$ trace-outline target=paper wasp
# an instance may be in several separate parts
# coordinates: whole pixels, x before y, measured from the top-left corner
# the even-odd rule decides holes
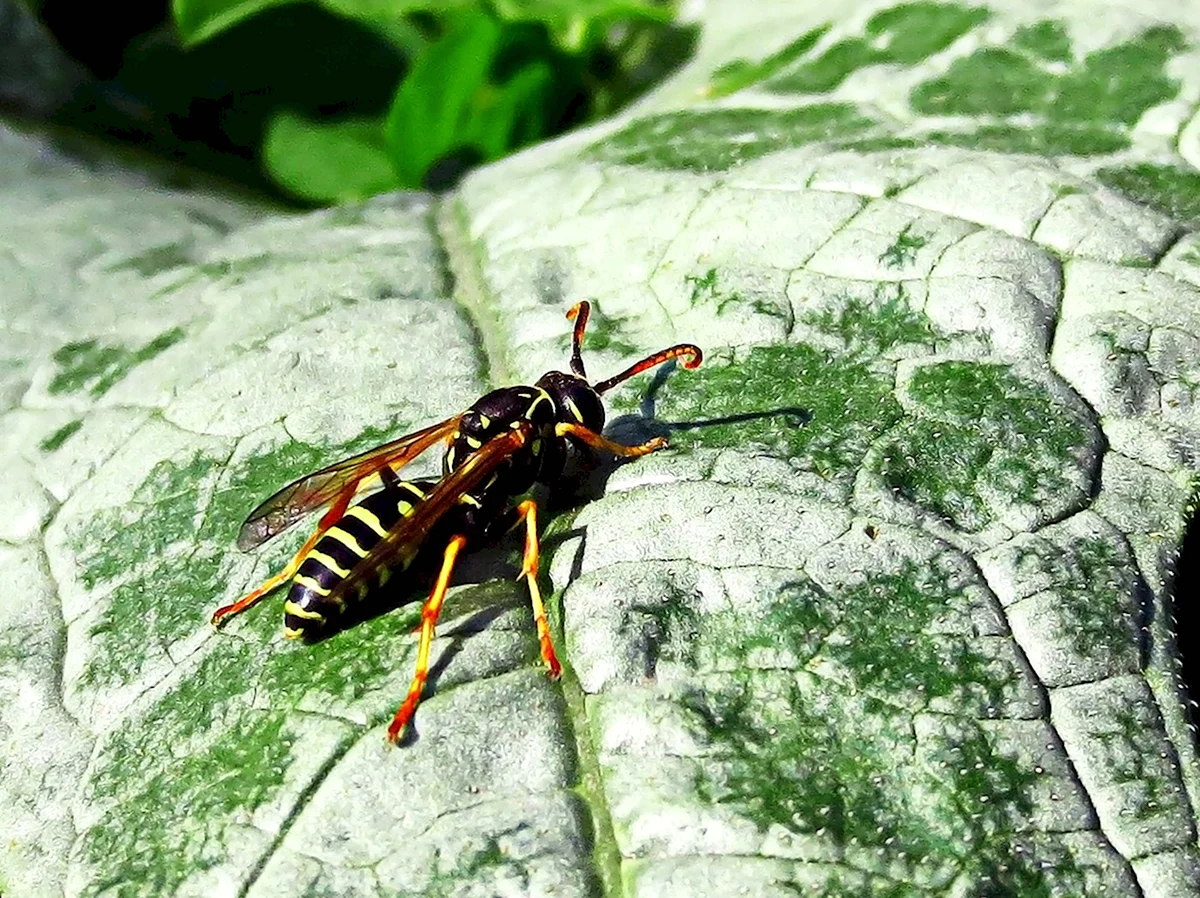
[[[580,351],[591,306],[584,300],[566,314],[574,323],[569,372],[549,371],[532,386],[511,386],[487,393],[461,414],[310,474],[287,485],[256,508],[242,525],[236,545],[245,552],[268,541],[314,510],[329,505],[313,533],[284,568],[242,599],[214,611],[211,622],[217,626],[291,580],[283,611],[286,637],[314,636],[398,572],[405,571],[423,549],[441,549],[440,568],[422,612],[415,673],[407,695],[387,731],[389,741],[398,741],[415,712],[427,679],[431,640],[456,561],[464,550],[489,543],[508,530],[525,524],[525,545],[520,577],[527,581],[542,657],[553,679],[561,674],[537,581],[539,554],[536,502],[530,497],[513,504],[537,482],[553,487],[562,474],[568,442],[626,457],[639,457],[667,446],[661,437],[630,447],[602,437],[605,415],[600,396],[625,380],[674,358],[685,357],[684,368],[698,368],[703,352],[692,344],[679,344],[648,356],[617,375],[594,385],[588,383]],[[402,481],[396,471],[441,441],[446,442],[441,479]],[[377,482],[383,487],[352,504],[359,489]]]

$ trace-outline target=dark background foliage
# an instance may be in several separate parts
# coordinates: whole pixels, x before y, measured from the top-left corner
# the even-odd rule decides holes
[[[133,0],[115,5],[48,0],[28,11],[63,52],[57,73],[59,97],[48,117],[73,131],[96,135],[293,202],[315,204],[352,200],[390,189],[451,187],[468,168],[610,113],[648,88],[688,56],[694,43],[695,31],[674,26],[671,0],[325,0],[315,3],[257,0]],[[5,111],[28,115],[46,112],[36,102],[0,94]]]

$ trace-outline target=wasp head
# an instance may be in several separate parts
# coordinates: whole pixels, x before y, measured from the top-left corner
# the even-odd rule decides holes
[[[581,425],[597,433],[602,432],[605,421],[605,412],[599,395],[595,389],[584,377],[561,371],[546,372],[537,382],[536,386],[544,390],[551,396],[556,408],[558,421]]]
[[[615,376],[593,385],[588,382],[581,354],[582,343],[591,305],[586,301],[580,301],[568,311],[567,316],[574,324],[570,363],[571,373],[557,371],[548,372],[539,379],[537,386],[545,390],[555,401],[558,421],[581,425],[598,434],[603,429],[605,415],[600,396],[610,389],[637,374],[675,358],[684,357],[684,368],[697,368],[702,362],[702,351],[692,344],[678,344],[646,357]]]

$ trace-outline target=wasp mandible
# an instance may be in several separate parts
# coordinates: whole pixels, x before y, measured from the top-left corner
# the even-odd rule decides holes
[[[533,385],[506,387],[487,393],[461,414],[310,474],[287,485],[256,508],[242,525],[236,545],[245,552],[268,541],[314,510],[329,505],[312,535],[283,569],[240,600],[215,610],[211,622],[218,626],[291,580],[283,611],[286,637],[316,635],[395,575],[406,570],[424,547],[441,546],[441,564],[429,595],[422,608],[416,667],[408,693],[387,730],[388,740],[398,742],[412,718],[425,687],[435,627],[457,559],[466,550],[493,542],[503,533],[525,524],[525,543],[520,578],[527,581],[542,658],[552,679],[561,674],[537,580],[539,556],[537,504],[531,497],[513,504],[537,482],[552,488],[562,476],[568,442],[634,459],[667,446],[661,436],[632,447],[616,443],[601,435],[606,416],[600,396],[629,378],[680,356],[686,369],[700,366],[703,352],[693,344],[679,344],[648,356],[613,377],[593,385],[588,382],[580,351],[591,307],[585,300],[572,307],[566,317],[574,322],[569,372],[548,371]],[[401,480],[397,471],[442,440],[447,444],[440,479]],[[377,482],[382,487],[354,503],[357,492]]]

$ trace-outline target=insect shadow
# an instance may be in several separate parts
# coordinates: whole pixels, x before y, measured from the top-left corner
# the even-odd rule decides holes
[[[629,445],[641,443],[656,437],[670,439],[673,434],[702,430],[706,428],[772,418],[781,418],[792,428],[805,427],[813,418],[813,410],[799,406],[782,406],[770,409],[741,412],[712,418],[687,421],[663,421],[657,417],[657,396],[678,364],[672,360],[657,369],[640,400],[638,413],[621,415],[611,420],[604,430],[606,438]],[[570,482],[576,488],[561,488],[553,495],[549,510],[557,511],[599,498],[606,490],[608,480],[625,461],[585,449],[578,454],[583,457],[573,469],[569,460],[565,477],[575,476]]]
[[[766,410],[747,411],[713,418],[671,422],[659,419],[656,414],[657,395],[677,365],[672,360],[658,369],[640,399],[638,413],[621,415],[611,420],[604,430],[605,437],[624,444],[639,444],[655,437],[670,438],[672,434],[728,424],[735,424],[770,418],[782,418],[790,426],[797,428],[807,425],[813,419],[813,412],[808,408],[797,406],[783,406]],[[552,495],[547,505],[548,512],[553,516],[599,498],[606,492],[608,480],[625,461],[585,448],[577,451],[575,458],[569,459],[564,474],[565,486],[560,486]],[[571,540],[577,541],[570,567],[569,583],[581,577],[587,539],[586,525],[557,531],[543,539],[544,548],[552,549]]]

